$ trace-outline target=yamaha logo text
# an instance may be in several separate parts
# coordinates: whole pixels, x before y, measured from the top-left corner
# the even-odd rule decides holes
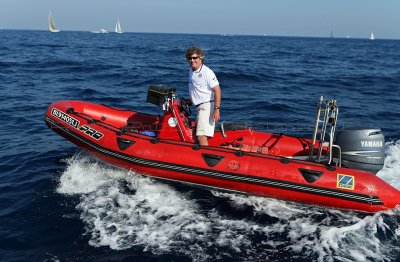
[[[382,147],[383,145],[382,141],[378,141],[373,140],[369,141],[361,141],[361,146],[364,147]]]

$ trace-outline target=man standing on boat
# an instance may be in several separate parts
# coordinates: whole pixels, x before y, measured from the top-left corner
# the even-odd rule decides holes
[[[189,75],[189,83],[188,81],[190,99],[196,107],[197,113],[197,118],[196,122],[197,124],[196,135],[200,145],[208,145],[208,137],[213,137],[214,133],[215,125],[220,119],[221,90],[217,78],[212,70],[203,64],[205,55],[203,50],[197,47],[191,47],[187,49],[185,56],[190,66]]]

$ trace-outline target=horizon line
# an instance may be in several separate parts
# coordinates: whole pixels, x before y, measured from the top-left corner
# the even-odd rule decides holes
[[[192,35],[211,35],[227,37],[242,36],[248,36],[271,37],[286,37],[291,38],[289,37],[297,38],[295,37],[302,38],[328,38],[333,40],[338,39],[343,39],[366,40],[374,41],[379,40],[400,40],[400,38],[384,38],[386,37],[378,38],[373,39],[375,40],[371,40],[366,36],[365,38],[359,37],[350,37],[346,35],[342,37],[338,36],[333,37],[333,39],[330,35],[324,36],[309,36],[303,35],[305,36],[297,35],[279,35],[257,34],[244,34],[222,33],[196,33],[174,32],[141,32],[125,31],[122,33],[143,34],[169,34]],[[25,29],[5,28],[1,27],[0,31],[49,31],[46,29]],[[94,31],[86,30],[61,30],[57,33],[68,32],[87,32],[91,33]],[[113,31],[109,31],[109,33],[113,34]]]
[[[330,35],[324,36],[311,36],[303,35],[305,36],[295,35],[279,35],[257,34],[244,34],[222,33],[194,33],[172,32],[141,32],[125,31],[122,33],[141,34],[167,34],[190,35],[212,35],[228,37],[239,36],[249,36],[272,37],[292,37],[315,38],[329,38],[333,40],[338,39],[349,39],[368,40],[372,41],[381,40],[400,40],[400,38],[387,38],[383,37],[375,38],[374,40],[370,40],[368,36],[364,37],[358,37],[340,36],[336,36],[332,38]],[[0,27],[0,31],[49,31],[46,29],[30,29],[12,28],[8,28]],[[77,30],[73,29],[63,30],[59,29],[61,31],[57,33],[68,32],[85,32],[92,33],[94,30]],[[109,31],[107,32],[113,34],[115,31]]]

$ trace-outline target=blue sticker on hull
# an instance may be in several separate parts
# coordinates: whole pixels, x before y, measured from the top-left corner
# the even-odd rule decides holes
[[[355,184],[355,180],[354,176],[347,175],[341,174],[337,174],[337,188],[347,189],[350,190],[354,190]]]

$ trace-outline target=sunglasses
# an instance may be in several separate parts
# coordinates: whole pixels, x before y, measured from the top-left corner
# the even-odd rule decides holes
[[[198,56],[192,56],[194,57],[189,57],[187,60],[189,61],[193,59],[194,60],[196,60],[200,57]]]

